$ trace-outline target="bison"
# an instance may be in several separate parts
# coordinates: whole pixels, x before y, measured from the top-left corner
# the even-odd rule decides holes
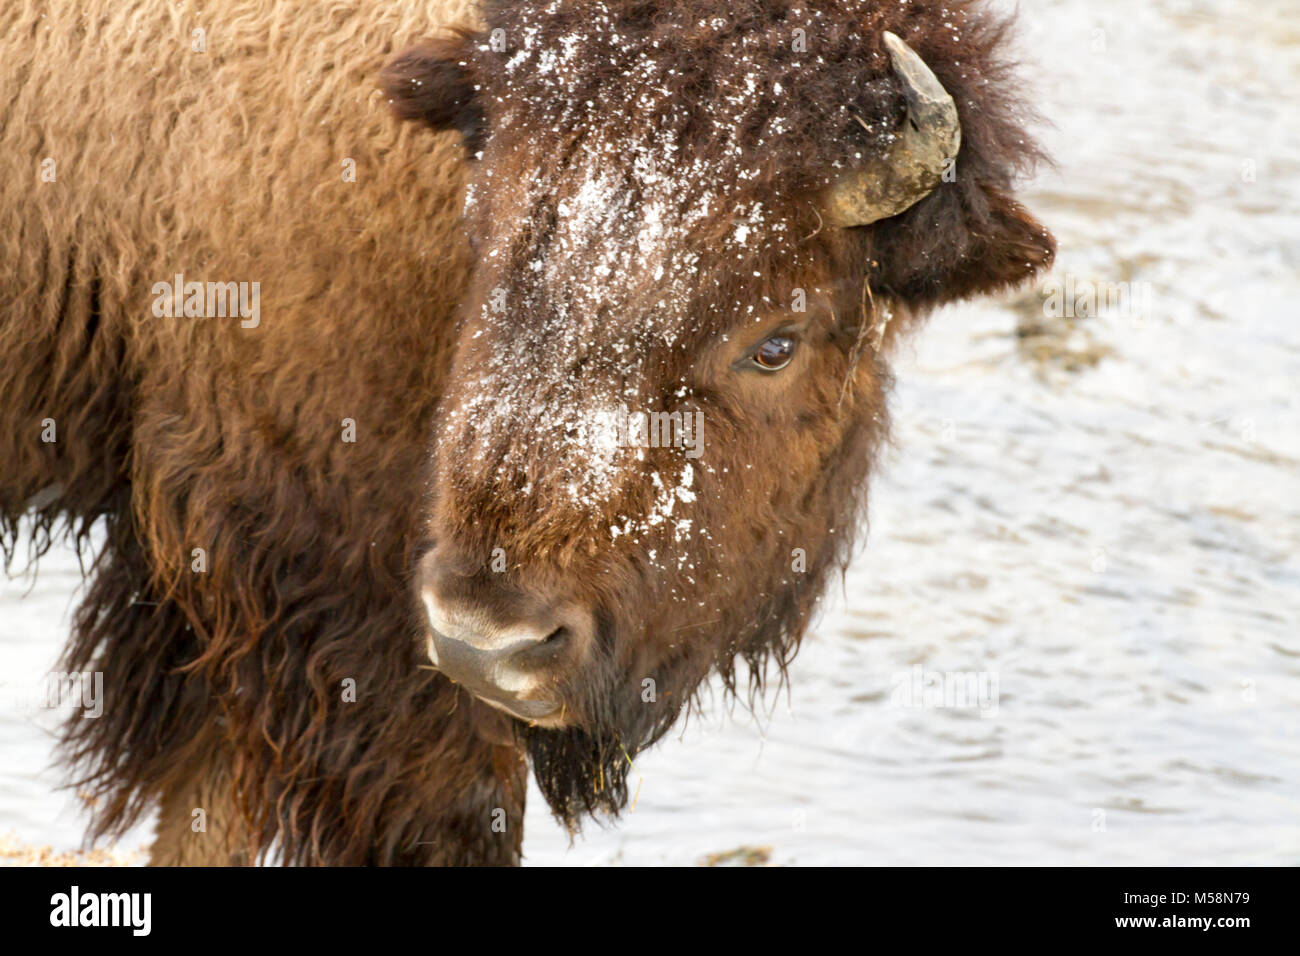
[[[93,836],[117,833],[156,806],[155,864],[509,864],[519,862],[528,766],[555,814],[569,825],[623,808],[630,760],[670,728],[714,673],[734,692],[760,693],[793,658],[828,576],[847,562],[865,502],[867,471],[886,437],[890,347],[936,305],[1021,284],[1052,262],[1054,240],[1013,198],[1013,184],[1037,159],[1005,48],[1007,25],[976,0],[433,0],[412,4],[209,0],[199,12],[160,0],[59,0],[0,12],[0,391],[0,527],[8,568],[22,524],[34,529],[32,561],[66,534],[88,558],[88,583],[60,669],[104,675],[104,715],[66,723],[62,752],[94,808]]]

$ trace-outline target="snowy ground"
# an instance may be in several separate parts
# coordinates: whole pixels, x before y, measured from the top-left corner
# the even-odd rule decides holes
[[[1044,318],[1041,295],[945,311],[902,355],[895,405],[897,446],[874,483],[870,542],[792,670],[790,691],[759,716],[723,707],[637,761],[637,807],[614,829],[591,826],[572,846],[533,794],[525,843],[528,863],[689,863],[741,847],[769,849],[772,863],[1300,864],[1300,203],[1300,133],[1292,91],[1300,85],[1300,26],[1290,0],[1147,0],[1038,0],[1022,4],[1022,50],[1044,112],[1056,125],[1045,137],[1060,166],[1043,174],[1026,198],[1062,242],[1056,280],[1128,283],[1150,307],[1114,307],[1074,327]],[[51,715],[33,704],[58,650],[78,577],[74,558],[52,554],[35,581],[0,583],[0,827],[29,843],[76,848],[84,821],[49,764]],[[997,681],[996,706],[979,710],[906,706],[900,684],[961,671]]]

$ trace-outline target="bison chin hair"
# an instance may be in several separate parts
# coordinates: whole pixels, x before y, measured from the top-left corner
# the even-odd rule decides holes
[[[627,780],[632,758],[624,756],[619,736],[577,728],[551,730],[527,726],[520,732],[532,762],[536,781],[553,814],[571,833],[577,833],[584,815],[617,816],[628,801]]]
[[[728,698],[746,697],[748,709],[754,710],[774,677],[783,683],[831,566],[823,566],[800,586],[778,587],[757,615],[730,616],[717,622],[714,641],[702,641],[693,651],[658,663],[655,700],[645,700],[641,675],[648,670],[635,666],[620,673],[610,661],[597,666],[598,676],[588,669],[580,687],[569,686],[567,698],[583,716],[582,725],[558,729],[517,724],[518,738],[529,754],[535,779],[553,815],[573,834],[579,832],[584,816],[617,817],[628,803],[628,779],[635,757],[663,737],[683,714],[696,709],[710,674],[717,673]]]
[[[577,832],[585,815],[617,816],[628,802],[627,780],[635,755],[655,742],[674,724],[682,708],[680,703],[649,705],[641,700],[635,678],[616,674],[612,665],[597,666],[598,676],[588,671],[580,687],[571,687],[566,698],[583,717],[581,725],[557,729],[525,726],[520,729],[521,740],[530,757],[536,781],[554,816],[572,833]]]

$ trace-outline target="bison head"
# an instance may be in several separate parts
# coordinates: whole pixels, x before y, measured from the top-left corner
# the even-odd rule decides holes
[[[1053,240],[1010,196],[1014,176],[1034,159],[999,52],[1004,29],[971,2],[822,2],[814,8],[776,0],[571,2],[489,4],[483,29],[439,37],[394,59],[384,81],[399,115],[464,135],[472,165],[465,226],[476,255],[456,355],[434,431],[427,531],[431,544],[419,567],[417,587],[430,623],[427,650],[436,667],[484,701],[515,717],[552,810],[564,818],[622,806],[629,759],[668,728],[711,673],[756,691],[791,660],[830,572],[845,563],[865,502],[865,475],[886,434],[887,353],[899,333],[935,304],[1020,283],[1052,261]]]

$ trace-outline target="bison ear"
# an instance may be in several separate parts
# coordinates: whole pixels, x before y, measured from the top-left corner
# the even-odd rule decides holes
[[[905,214],[875,225],[871,252],[873,285],[905,302],[912,309],[923,312],[945,303],[982,294],[996,293],[1020,285],[1051,266],[1057,249],[1053,236],[1003,188],[984,186],[969,182],[946,184]]]
[[[474,42],[468,33],[456,33],[426,40],[393,58],[382,71],[381,86],[389,97],[394,112],[401,119],[421,122],[436,130],[456,130],[462,134],[471,153],[479,151],[484,133],[484,117],[469,64]]]

